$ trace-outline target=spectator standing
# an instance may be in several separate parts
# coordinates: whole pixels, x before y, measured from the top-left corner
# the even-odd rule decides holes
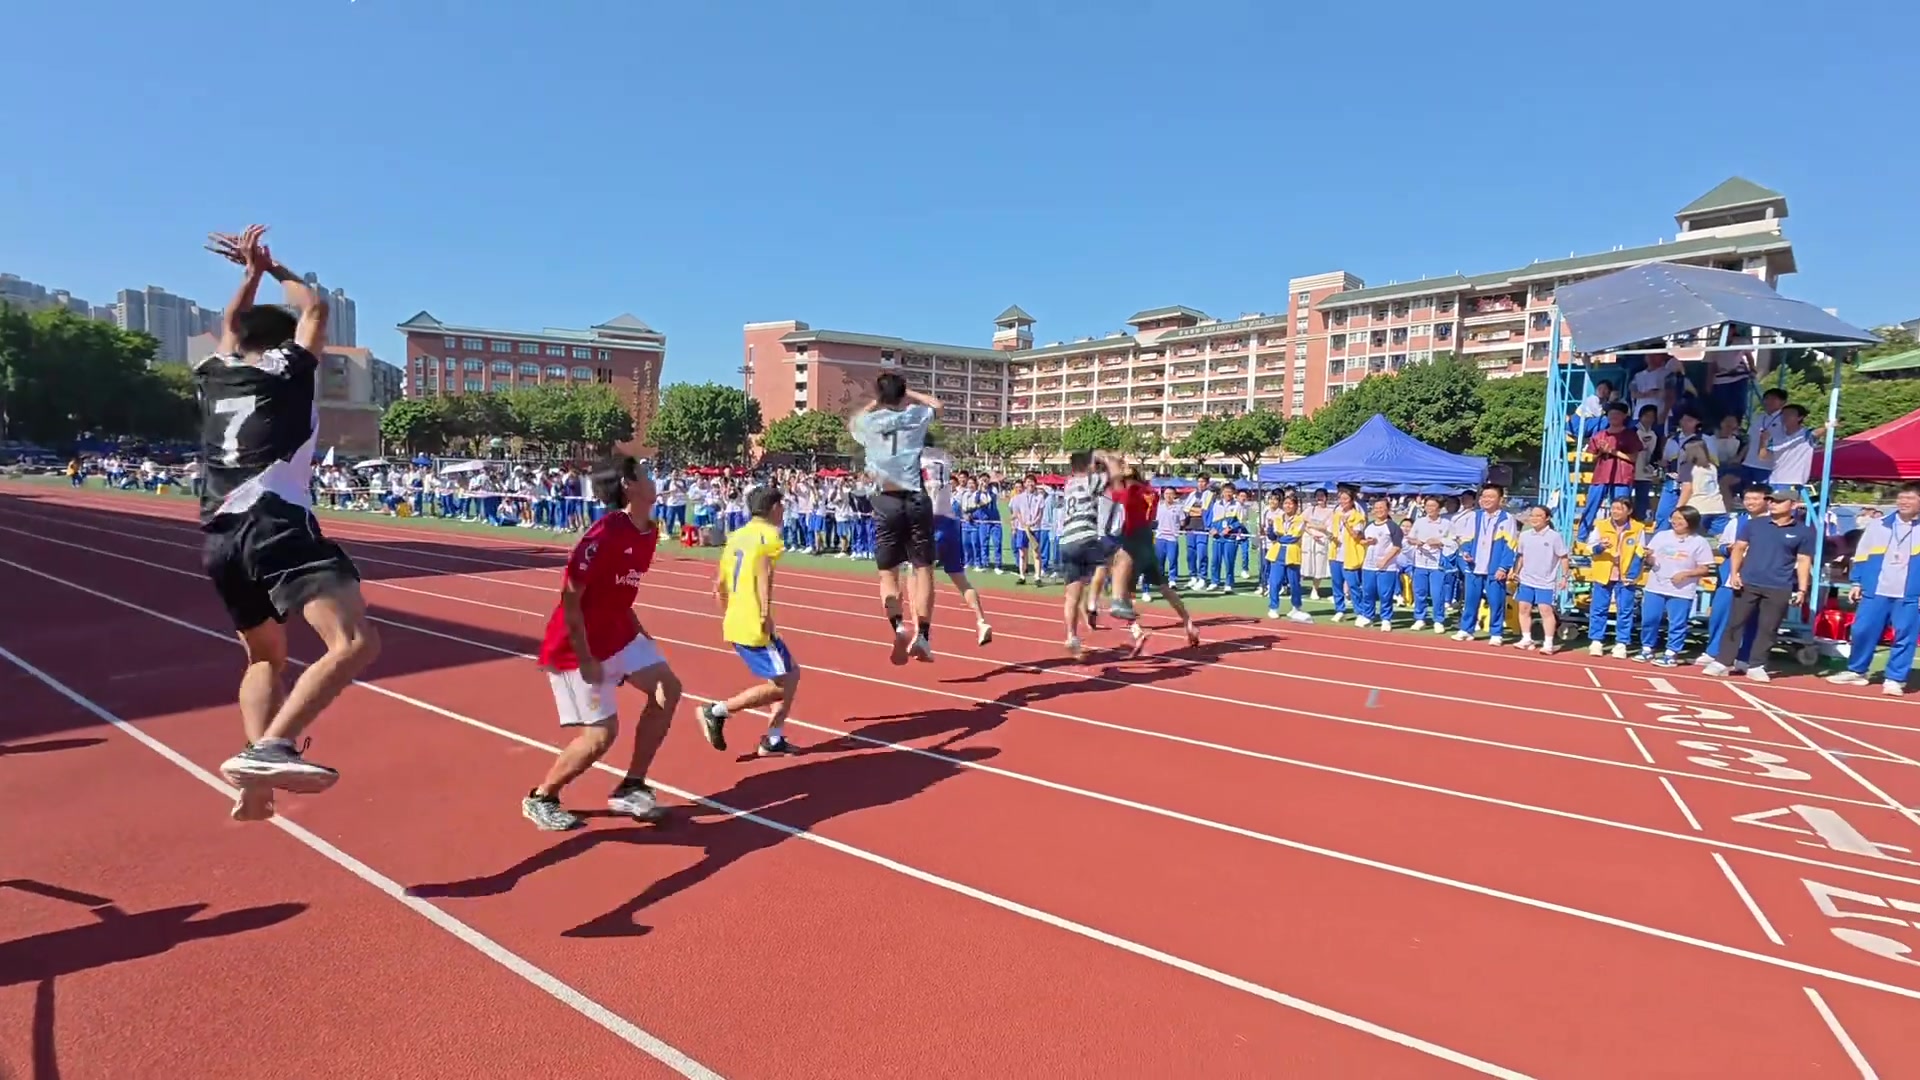
[[[1702,670],[1711,677],[1728,675],[1737,655],[1742,635],[1750,622],[1757,626],[1747,676],[1756,682],[1770,681],[1765,665],[1788,609],[1803,602],[1810,587],[1815,527],[1796,519],[1797,494],[1792,487],[1775,487],[1767,497],[1767,517],[1744,522],[1737,534],[1731,552],[1727,584],[1735,592],[1730,621],[1713,661]]]

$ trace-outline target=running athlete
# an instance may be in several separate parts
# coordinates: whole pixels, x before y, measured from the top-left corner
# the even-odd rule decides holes
[[[1124,467],[1119,458],[1104,451],[1078,451],[1070,456],[1070,474],[1063,495],[1058,539],[1061,571],[1065,579],[1064,616],[1067,652],[1076,660],[1085,658],[1080,633],[1087,588],[1097,570],[1105,565],[1108,552],[1098,525],[1099,503],[1110,486],[1110,477]]]
[[[779,488],[769,486],[756,489],[748,495],[749,523],[729,535],[716,576],[715,593],[723,612],[723,636],[761,683],[726,700],[702,706],[698,714],[707,740],[716,750],[725,750],[724,724],[729,715],[774,704],[769,725],[756,750],[759,756],[790,754],[796,752],[784,737],[784,722],[790,712],[800,673],[775,629],[773,613],[773,576],[776,563],[786,549],[780,535],[785,506]]]
[[[963,523],[955,516],[953,474],[951,457],[930,438],[921,459],[923,486],[931,502],[933,514],[933,536],[936,560],[976,618],[977,644],[983,646],[991,643],[993,636],[980,594],[968,577],[962,534]]]
[[[239,686],[238,702],[248,746],[221,765],[221,774],[240,791],[230,815],[237,820],[263,820],[273,815],[275,789],[310,795],[327,790],[339,779],[336,770],[305,760],[294,742],[378,653],[378,638],[367,617],[357,569],[342,549],[324,537],[310,506],[317,426],[317,354],[325,343],[328,311],[324,295],[275,260],[263,241],[265,226],[252,225],[241,235],[211,234],[209,249],[244,267],[242,280],[224,314],[219,351],[198,364],[193,373],[201,410],[203,566],[245,645],[247,665]],[[285,620],[296,611],[313,629],[327,650],[287,689]],[[266,275],[282,283],[289,307],[255,306],[255,293]]]
[[[899,372],[885,371],[876,378],[876,399],[856,412],[850,420],[851,433],[864,449],[867,469],[877,485],[871,496],[875,530],[875,552],[884,609],[894,632],[892,662],[905,665],[910,656],[926,661],[932,660],[930,640],[933,599],[933,516],[921,473],[921,457],[927,434],[939,407],[937,399],[909,390]],[[910,602],[916,622],[911,639],[904,625],[897,570],[903,563],[912,565]]]
[[[1120,504],[1123,517],[1118,551],[1113,557],[1112,568],[1115,596],[1110,610],[1113,616],[1129,621],[1133,655],[1137,656],[1144,650],[1148,635],[1140,625],[1132,600],[1136,583],[1143,582],[1150,589],[1159,589],[1180,620],[1190,647],[1198,647],[1200,641],[1189,610],[1161,562],[1156,544],[1156,517],[1159,500],[1156,492],[1135,466],[1124,465],[1112,497]]]
[[[585,531],[568,558],[556,607],[547,624],[537,661],[549,678],[561,726],[578,730],[539,784],[523,799],[522,814],[542,830],[561,831],[579,827],[582,819],[560,806],[559,792],[602,758],[618,735],[617,688],[624,683],[640,690],[646,700],[636,722],[632,755],[626,771],[607,800],[610,810],[648,821],[663,816],[645,775],[665,736],[683,687],[633,609],[640,581],[652,563],[661,533],[650,515],[657,492],[653,482],[632,457],[622,456],[596,466],[589,476],[591,493],[609,511]]]

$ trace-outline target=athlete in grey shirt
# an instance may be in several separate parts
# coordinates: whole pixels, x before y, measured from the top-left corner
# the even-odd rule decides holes
[[[865,451],[867,470],[877,485],[871,497],[874,521],[875,551],[884,610],[894,631],[893,663],[905,664],[910,656],[931,661],[930,636],[934,581],[933,509],[921,475],[921,457],[940,402],[908,389],[901,374],[885,370],[875,379],[875,400],[850,417],[850,431]],[[909,637],[903,618],[896,568],[905,562],[912,566],[910,599],[916,621],[914,633]]]

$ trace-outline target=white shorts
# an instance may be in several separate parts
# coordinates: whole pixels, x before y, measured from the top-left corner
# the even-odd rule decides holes
[[[602,662],[602,680],[599,684],[589,685],[577,670],[548,673],[561,726],[588,726],[602,724],[618,715],[616,690],[628,676],[665,663],[665,657],[653,641],[642,635],[614,656]]]

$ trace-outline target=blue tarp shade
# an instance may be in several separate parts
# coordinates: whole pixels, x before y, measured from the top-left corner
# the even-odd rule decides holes
[[[1485,458],[1454,454],[1422,442],[1397,428],[1381,414],[1375,414],[1352,435],[1323,452],[1295,461],[1260,466],[1258,476],[1262,486],[1292,486],[1308,488],[1332,485],[1351,485],[1355,487],[1457,491],[1483,484],[1489,468]]]
[[[1567,323],[1573,349],[1586,355],[1601,353],[1732,322],[1777,331],[1792,340],[1874,343],[1880,339],[1806,302],[1785,298],[1762,280],[1746,273],[1666,263],[1649,263],[1561,287],[1555,296],[1560,315]]]

